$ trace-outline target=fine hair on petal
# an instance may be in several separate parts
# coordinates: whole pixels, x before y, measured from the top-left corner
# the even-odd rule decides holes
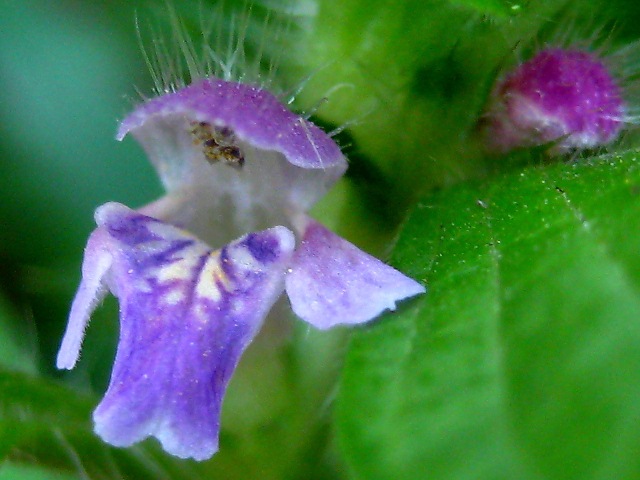
[[[277,93],[283,90],[277,83],[277,72],[284,60],[282,55],[292,47],[296,30],[311,12],[302,1],[299,5],[284,1],[241,2],[221,1],[212,6],[205,6],[199,1],[174,4],[167,0],[157,11],[155,24],[141,23],[136,17],[136,28],[140,47],[152,78],[154,91],[159,95],[176,91],[200,79],[214,77],[229,81],[253,84]]]
[[[158,95],[173,93],[198,80],[210,77],[214,77],[227,81],[256,85],[273,93],[286,105],[291,105],[313,77],[322,70],[330,68],[333,62],[318,67],[290,86],[279,72],[285,65],[294,65],[296,55],[284,56],[301,44],[298,35],[317,14],[317,4],[308,0],[293,1],[287,0],[221,0],[212,5],[203,5],[201,0],[177,3],[166,0],[155,11],[156,22],[143,22],[136,15],[136,28],[139,46],[151,76],[154,93]],[[354,89],[354,84],[340,83],[330,87],[313,105],[296,108],[305,119],[310,119],[338,91],[345,89]],[[355,124],[371,113],[371,109],[337,127],[331,132],[332,136]],[[146,100],[148,96],[141,92],[141,96]]]
[[[542,50],[552,48],[558,48],[570,50],[580,50],[591,54],[604,64],[620,89],[625,105],[624,117],[614,119],[627,124],[638,124],[640,97],[640,40],[629,43],[622,43],[618,38],[618,25],[600,22],[589,13],[585,13],[580,17],[576,17],[576,10],[570,1],[556,16],[554,20],[549,22],[549,27],[541,29],[536,36],[528,41],[518,41],[513,51],[517,59],[517,63],[523,63]]]

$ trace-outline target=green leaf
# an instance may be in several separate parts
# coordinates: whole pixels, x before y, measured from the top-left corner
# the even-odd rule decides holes
[[[63,473],[56,472],[49,469],[31,465],[23,465],[10,462],[5,462],[0,468],[0,480],[78,480],[80,477]]]
[[[37,465],[39,470],[50,471],[50,478],[64,478],[76,476],[80,478],[143,480],[147,479],[200,478],[193,464],[164,456],[156,444],[150,442],[128,449],[116,449],[105,444],[92,432],[91,411],[96,402],[92,397],[43,379],[25,375],[0,371],[0,458],[10,462],[9,472],[22,471],[24,475],[38,473],[29,467]],[[8,473],[0,469],[0,478]]]
[[[429,284],[428,294],[353,336],[339,396],[338,423],[342,447],[357,478],[368,479],[603,479],[636,479],[640,474],[640,277],[640,160],[636,152],[617,156],[606,156],[579,164],[532,167],[482,183],[464,185],[425,197],[410,217],[395,251],[395,263],[409,274]]]
[[[524,6],[525,2],[521,2],[508,0],[453,0],[450,2],[454,5],[460,5],[475,10],[479,13],[492,15],[500,18],[519,13]]]

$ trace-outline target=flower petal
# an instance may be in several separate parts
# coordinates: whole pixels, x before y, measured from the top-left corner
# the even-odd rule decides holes
[[[142,104],[121,122],[117,137],[120,141],[130,131],[140,143],[155,166],[168,190],[175,190],[187,183],[197,183],[205,174],[215,171],[228,177],[227,183],[251,168],[257,169],[263,162],[287,177],[289,189],[294,197],[313,186],[317,193],[307,192],[306,197],[313,196],[312,205],[347,169],[346,160],[336,143],[317,126],[287,109],[274,95],[257,86],[225,81],[214,78],[206,78],[181,89],[152,99]]]
[[[355,324],[365,322],[374,318],[386,309],[395,310],[397,301],[425,292],[425,287],[396,270],[364,252],[306,216],[302,221],[303,240],[295,253],[292,267],[286,278],[286,291],[290,299],[293,311],[304,320],[320,329],[327,329],[339,324]]]
[[[57,358],[57,369],[72,369],[77,361],[86,326],[93,311],[107,293],[107,287],[105,283],[105,278],[112,264],[112,259],[110,251],[110,239],[102,229],[96,229],[89,238],[85,251],[82,269],[82,280],[72,305],[68,324]]]
[[[182,458],[207,459],[217,451],[221,402],[228,382],[244,350],[254,337],[271,307],[283,290],[283,276],[294,247],[293,234],[282,226],[245,236],[216,251],[180,229],[140,214],[118,204],[106,204],[96,213],[98,224],[114,239],[112,289],[120,301],[121,331],[116,358],[108,391],[94,413],[95,430],[104,440],[116,446],[128,446],[149,436],[157,437],[167,452]]]
[[[155,98],[143,104],[123,121],[119,128],[117,137],[120,141],[127,133],[140,127],[153,116],[168,116],[174,114],[194,116],[194,120],[232,129],[237,136],[264,150],[275,150],[284,154],[291,163],[303,168],[325,168],[346,165],[342,152],[331,138],[316,126],[288,110],[274,95],[258,86],[226,81],[215,78],[208,78],[196,82],[178,91]]]
[[[336,143],[318,127],[287,109],[274,95],[256,86],[207,78],[196,82],[175,92],[156,97],[143,103],[122,122],[116,138],[121,139],[130,132],[142,146],[156,169],[168,193],[182,197],[184,201],[177,214],[188,229],[212,244],[224,244],[243,233],[264,229],[274,225],[287,225],[287,211],[294,209],[308,211],[344,173],[347,167],[346,160]],[[211,232],[210,212],[216,212],[226,224],[225,228]],[[221,241],[221,236],[232,234]]]
[[[118,131],[117,139],[121,140],[127,133],[140,127],[152,117],[176,114],[192,116],[194,120],[232,129],[236,136],[263,150],[274,150],[283,153],[288,161],[299,167],[325,169],[338,166],[346,166],[346,162],[339,148],[332,139],[316,126],[288,110],[276,97],[266,90],[254,85],[224,81],[213,77],[198,81],[174,93],[167,94],[144,103],[123,121]]]

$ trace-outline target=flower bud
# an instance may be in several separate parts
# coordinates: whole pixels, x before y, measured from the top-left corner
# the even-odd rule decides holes
[[[491,100],[484,116],[485,128],[484,133],[488,149],[497,153],[506,153],[515,149],[551,144],[550,153],[560,153],[595,148],[609,144],[618,137],[624,125],[625,107],[620,88],[611,72],[602,60],[593,53],[577,49],[548,48],[543,50],[498,81],[491,94]]]

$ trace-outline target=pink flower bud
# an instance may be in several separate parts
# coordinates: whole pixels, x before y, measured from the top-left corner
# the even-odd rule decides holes
[[[487,146],[492,152],[505,153],[514,149],[532,147],[554,142],[550,152],[557,153],[600,147],[610,143],[618,137],[623,127],[625,115],[625,106],[618,83],[603,61],[592,53],[577,49],[548,48],[543,50],[498,81],[492,92],[490,102],[485,115],[485,131]]]

